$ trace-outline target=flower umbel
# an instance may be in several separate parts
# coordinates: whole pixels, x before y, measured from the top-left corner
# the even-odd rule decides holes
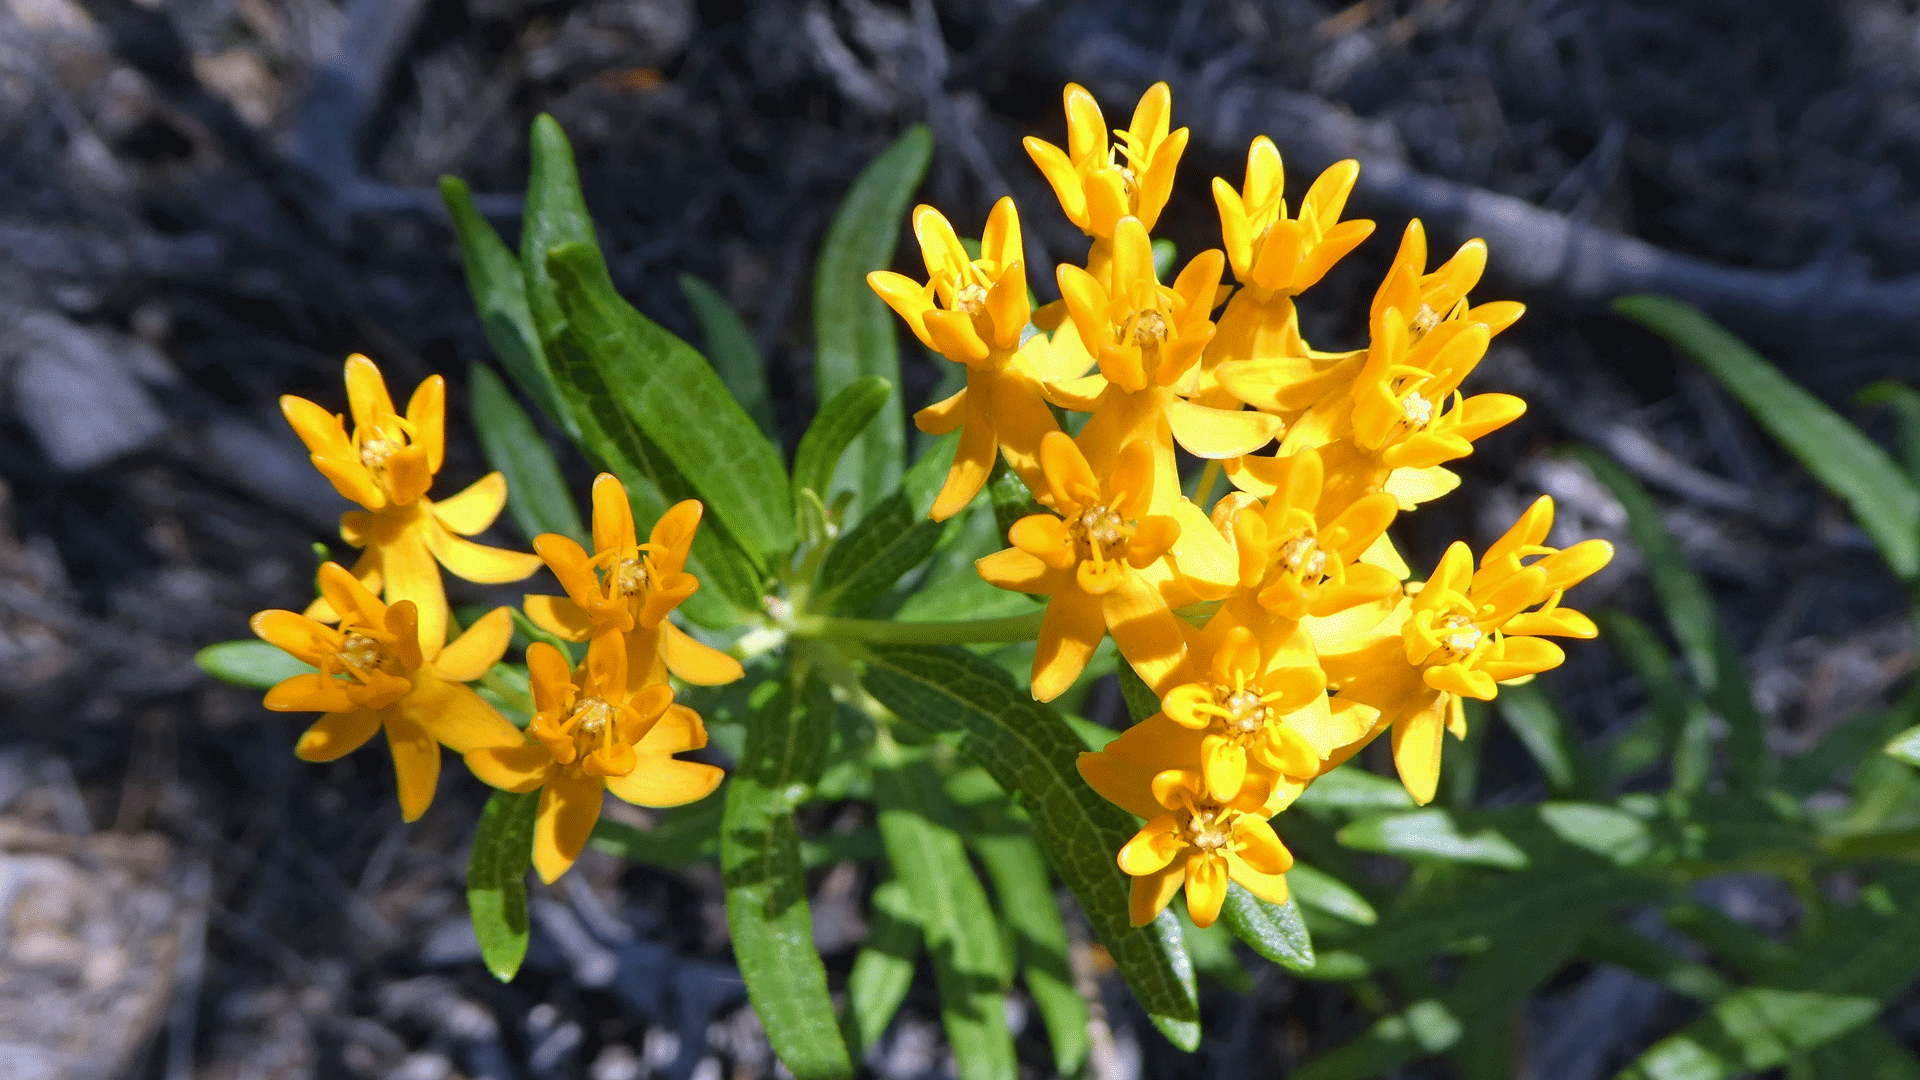
[[[485,584],[521,580],[540,568],[537,556],[479,545],[462,538],[488,529],[505,505],[506,483],[500,473],[491,473],[457,495],[436,503],[425,497],[444,457],[445,380],[432,375],[414,391],[404,416],[396,412],[379,369],[366,356],[355,354],[345,362],[345,380],[354,428],[349,435],[343,418],[308,400],[290,395],[281,397],[282,412],[309,450],[314,464],[342,496],[365,508],[342,515],[341,538],[364,551],[351,570],[368,589],[382,591],[389,604],[405,600],[414,603],[422,642],[435,649],[446,638],[448,608],[436,561],[458,577]],[[330,622],[338,611],[319,601],[306,614]]]
[[[337,627],[291,611],[269,610],[254,614],[250,624],[258,636],[319,670],[282,681],[266,693],[265,706],[274,711],[319,711],[325,714],[302,735],[295,752],[306,761],[332,761],[362,746],[378,731],[385,729],[394,763],[403,818],[413,822],[427,809],[438,783],[440,743],[458,752],[520,743],[520,733],[464,683],[480,678],[502,657],[513,627],[506,608],[494,609],[442,649],[422,636],[412,600],[386,605],[337,563],[326,563],[318,574],[323,597],[340,619]]]

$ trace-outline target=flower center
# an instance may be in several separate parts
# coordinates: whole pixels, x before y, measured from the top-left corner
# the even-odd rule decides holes
[[[643,591],[649,583],[649,576],[646,566],[637,558],[623,558],[616,564],[613,577],[616,590],[620,596],[631,596]]]
[[[972,318],[978,318],[986,313],[986,306],[989,294],[986,288],[977,283],[969,283],[956,291],[952,308],[963,312]]]
[[[384,667],[390,659],[387,651],[377,640],[362,634],[349,632],[337,656],[347,667],[361,671],[368,671]]]
[[[374,437],[362,442],[359,453],[362,465],[372,471],[378,472],[384,470],[388,458],[403,448],[403,444],[397,441]]]
[[[1428,304],[1423,302],[1415,313],[1410,323],[1410,328],[1416,338],[1423,336],[1434,328],[1441,320],[1441,315]]]
[[[1448,615],[1440,624],[1442,645],[1455,657],[1463,657],[1473,652],[1482,642],[1484,634],[1474,622],[1465,615]]]
[[[1414,429],[1424,428],[1432,419],[1434,404],[1417,391],[1411,391],[1402,401],[1402,422]]]
[[[603,699],[589,696],[576,702],[569,713],[569,721],[577,725],[576,734],[584,739],[596,740],[613,725],[616,714],[615,708]]]
[[[1069,529],[1083,558],[1106,559],[1111,548],[1123,544],[1131,537],[1133,529],[1120,515],[1105,505],[1098,505],[1085,510],[1069,521]]]
[[[1235,812],[1222,808],[1200,807],[1191,812],[1186,830],[1186,839],[1190,845],[1210,854],[1228,846],[1232,839],[1232,819]]]
[[[1123,333],[1123,338],[1129,340],[1131,344],[1144,349],[1157,348],[1167,340],[1168,329],[1165,317],[1159,311],[1149,309],[1137,313],[1129,319],[1129,325]]]
[[[1327,559],[1325,551],[1319,548],[1313,535],[1303,535],[1286,542],[1278,552],[1277,561],[1289,571],[1305,580],[1317,580],[1325,574]]]
[[[1268,711],[1261,697],[1256,691],[1249,689],[1229,692],[1226,687],[1215,686],[1216,698],[1227,714],[1224,723],[1230,734],[1249,735],[1260,730],[1267,723]]]

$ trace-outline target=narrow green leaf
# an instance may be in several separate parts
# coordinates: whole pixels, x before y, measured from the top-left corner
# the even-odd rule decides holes
[[[1315,956],[1310,934],[1293,900],[1279,906],[1256,897],[1238,883],[1230,883],[1221,914],[1221,922],[1237,937],[1267,959],[1295,971],[1309,971],[1315,966]]]
[[[848,447],[882,410],[892,392],[891,384],[883,378],[869,376],[851,382],[819,410],[798,445],[792,474],[794,490],[811,489],[826,503],[832,500],[831,486],[836,467]]]
[[[1781,1065],[1797,1053],[1812,1049],[1870,1022],[1881,1011],[1881,1004],[1872,997],[1776,989],[1771,987],[1747,987],[1731,994],[1714,1005],[1709,1016],[1655,1045],[1619,1075],[1619,1080],[1718,1080],[1759,1072]]]
[[[784,686],[750,719],[746,746],[729,782],[721,831],[721,858],[728,922],[735,953],[749,997],[777,1055],[798,1080],[820,1077],[850,1077],[854,1069],[839,1030],[821,959],[813,944],[812,923],[793,809],[805,800],[823,765],[827,730],[835,706],[825,680],[808,676],[796,690]]]
[[[1656,943],[1626,925],[1606,920],[1596,920],[1582,930],[1578,952],[1584,958],[1617,966],[1658,982],[1674,992],[1690,999],[1710,1004],[1727,996],[1735,988],[1726,977],[1711,967],[1688,959],[1664,945]]]
[[[1541,819],[1563,841],[1623,867],[1637,865],[1653,851],[1653,837],[1645,822],[1634,816],[1612,807],[1588,803],[1547,802],[1537,809]]]
[[[764,361],[752,334],[734,308],[710,285],[694,275],[683,273],[678,279],[707,345],[705,354],[734,398],[770,441],[778,443],[779,433],[767,385]]]
[[[857,1059],[878,1042],[909,992],[922,945],[922,936],[907,888],[897,879],[890,879],[877,888],[872,897],[867,939],[856,956],[846,984],[847,1004],[842,1020],[850,1048]]]
[[[523,268],[495,230],[476,210],[466,183],[451,176],[439,180],[441,195],[453,221],[472,298],[490,344],[517,385],[564,430],[577,439],[578,433],[560,396],[528,303]]]
[[[1134,723],[1140,723],[1162,710],[1159,698],[1130,665],[1124,661],[1117,664],[1115,671],[1130,718]]]
[[[829,401],[858,379],[877,375],[894,387],[873,426],[857,438],[836,475],[840,486],[857,492],[851,513],[861,513],[898,487],[905,454],[904,418],[899,389],[901,383],[896,318],[866,283],[866,274],[891,265],[909,201],[925,174],[931,156],[932,138],[927,126],[913,125],[865,169],[842,202],[825,237],[815,270],[813,308],[816,337],[815,384],[817,401]]]
[[[1402,783],[1366,771],[1356,764],[1345,764],[1320,777],[1299,796],[1295,804],[1317,812],[1338,811],[1358,813],[1382,809],[1412,808],[1414,804]]]
[[[924,762],[897,762],[874,771],[874,796],[882,839],[896,876],[905,887],[922,930],[940,991],[943,1024],[962,1080],[1011,1077],[1016,1071],[1015,1054],[1005,1015],[1005,990],[1013,975],[991,907],[967,857],[961,837],[948,823],[952,814],[940,792],[938,777]]]
[[[1641,295],[1616,300],[1614,309],[1654,330],[1708,369],[1754,416],[1756,420],[1847,505],[1901,581],[1920,587],[1920,488],[1879,445],[1699,311],[1671,299]]]
[[[1286,875],[1294,900],[1303,907],[1309,907],[1352,923],[1369,927],[1378,921],[1378,913],[1363,896],[1333,876],[1297,861]]]
[[[812,609],[852,615],[861,613],[904,575],[925,561],[934,552],[944,524],[912,516],[906,497],[898,492],[874,505],[862,519],[833,545],[820,566]]]
[[[1911,765],[1920,766],[1920,725],[1905,730],[1888,742],[1884,752]],[[204,662],[201,667],[206,667]],[[201,655],[205,655],[204,649]]]
[[[1618,465],[1590,448],[1575,448],[1576,453],[1602,483],[1612,491],[1627,513],[1629,531],[1646,560],[1650,578],[1697,685],[1728,726],[1729,778],[1735,786],[1754,791],[1770,775],[1773,763],[1764,742],[1764,719],[1754,704],[1743,663],[1736,649],[1721,627],[1710,595],[1692,567],[1687,564],[1650,494]]]
[[[883,704],[903,718],[930,730],[961,734],[961,750],[1017,798],[1048,861],[1077,900],[1120,973],[1162,1033],[1185,1050],[1196,1047],[1199,1037],[1197,990],[1172,915],[1146,929],[1131,926],[1129,912],[1130,880],[1115,865],[1115,854],[1137,830],[1132,817],[1095,794],[1078,775],[1075,761],[1085,744],[1054,710],[1035,701],[992,661],[953,647],[888,646],[871,649],[864,685]]]
[[[702,497],[709,511],[763,568],[794,546],[794,521],[787,480],[779,452],[754,425],[703,358],[688,345],[638,312],[617,294],[598,251],[588,244],[565,244],[549,253],[548,263],[568,325],[568,336],[586,352],[612,396]]]
[[[1690,718],[1697,712],[1694,701],[1679,677],[1670,651],[1644,622],[1624,611],[1608,610],[1596,614],[1603,640],[1611,645],[1638,677],[1648,696],[1650,720],[1659,734],[1651,748],[1637,749],[1629,758],[1616,754],[1615,767],[1616,779],[1625,779],[1662,759],[1670,759],[1683,744]],[[1684,762],[1675,758],[1673,766],[1677,785],[1695,791],[1705,778],[1705,762]],[[1691,784],[1681,785],[1681,776],[1691,777]]]
[[[586,543],[589,539],[551,450],[503,383],[484,365],[470,367],[469,384],[474,425],[488,463],[507,480],[507,508],[527,541],[543,533],[558,533]]]
[[[1900,382],[1888,379],[1878,381],[1865,387],[1855,395],[1855,402],[1862,405],[1887,405],[1893,408],[1898,420],[1902,453],[1909,478],[1920,486],[1920,390]]]
[[[597,246],[594,226],[584,202],[571,146],[559,124],[545,112],[535,118],[530,134],[530,172],[522,227],[520,261],[525,284],[525,300],[539,341],[553,363],[552,348],[565,331],[566,317],[558,301],[547,261],[553,251],[572,242]]]
[[[1565,726],[1557,710],[1538,682],[1523,685],[1504,687],[1496,700],[1500,714],[1541,769],[1554,793],[1564,795],[1572,792],[1577,782],[1575,759],[1567,741]]]
[[[242,639],[205,646],[195,654],[195,664],[206,674],[234,685],[261,690],[269,689],[283,680],[299,675],[313,673],[316,669],[265,641]]]
[[[1900,1041],[1893,1038],[1882,1024],[1868,1023],[1820,1048],[1812,1057],[1811,1075],[1815,1077],[1843,1077],[1847,1080],[1920,1080],[1920,1059]]]
[[[495,790],[481,812],[468,863],[467,892],[472,923],[486,967],[500,982],[511,982],[525,956],[529,939],[526,876],[531,864],[534,821],[541,796],[538,791],[521,794]]]
[[[1474,833],[1463,832],[1451,811],[1429,808],[1413,812],[1364,818],[1343,827],[1338,834],[1339,842],[1356,849],[1411,858],[1428,858],[1516,869],[1529,865],[1527,855],[1504,835],[1490,827]]]
[[[950,778],[949,790],[966,809],[968,846],[976,852],[992,883],[1003,923],[1012,931],[1024,980],[1047,1031],[1057,1070],[1061,1076],[1076,1076],[1090,1051],[1087,1038],[1088,1010],[1073,983],[1065,928],[1053,892],[1052,876],[1025,820],[1002,791],[977,770],[967,770],[982,780],[980,798],[964,799]]]

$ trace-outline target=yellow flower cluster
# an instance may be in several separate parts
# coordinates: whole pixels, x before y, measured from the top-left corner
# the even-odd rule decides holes
[[[674,703],[668,673],[695,684],[722,684],[743,675],[739,662],[695,641],[666,619],[700,584],[683,570],[703,509],[697,500],[674,505],[639,544],[628,496],[618,479],[602,474],[593,486],[593,554],[565,535],[543,534],[528,554],[480,546],[461,538],[489,528],[504,506],[508,488],[496,472],[437,504],[426,497],[443,458],[445,387],[438,374],[421,383],[403,416],[395,412],[380,371],[367,357],[355,355],[345,365],[352,425],[305,398],[283,397],[283,411],[336,491],[364,508],[343,515],[341,536],[363,552],[351,570],[329,562],[319,572],[320,597],[303,613],[264,610],[251,620],[255,634],[318,669],[278,683],[265,697],[269,710],[323,712],[295,748],[306,761],[331,761],[358,748],[384,727],[393,756],[403,818],[414,821],[428,808],[438,781],[440,744],[462,754],[470,770],[488,784],[514,792],[541,790],[533,846],[534,868],[550,883],[572,866],[597,821],[605,790],[634,804],[666,808],[703,798],[719,784],[722,770],[671,756],[707,744],[704,723],[694,710]],[[438,569],[481,584],[522,580],[546,565],[568,595],[527,595],[524,612],[542,631],[588,647],[578,668],[554,645],[536,642],[526,650],[535,714],[523,734],[466,684],[486,675],[508,648],[514,625],[508,608],[495,608],[448,644],[450,616]]]
[[[1494,336],[1522,314],[1516,302],[1469,303],[1487,256],[1477,239],[1430,272],[1421,223],[1412,221],[1372,305],[1366,350],[1318,352],[1301,339],[1294,300],[1373,232],[1372,222],[1340,220],[1359,169],[1349,160],[1325,171],[1289,216],[1279,154],[1264,136],[1251,144],[1243,186],[1213,181],[1225,249],[1201,252],[1166,285],[1156,275],[1149,232],[1167,202],[1188,131],[1170,130],[1171,96],[1164,83],[1147,90],[1115,146],[1094,98],[1077,85],[1066,88],[1067,150],[1030,138],[1025,144],[1070,219],[1092,239],[1085,265],[1058,268],[1061,303],[1030,311],[1018,217],[1008,198],[992,210],[977,259],[969,259],[948,220],[924,205],[912,216],[930,280],[880,271],[868,281],[930,349],[966,366],[967,388],[914,417],[929,434],[961,429],[959,451],[932,516],[957,514],[979,491],[998,453],[1049,510],[1015,522],[1006,549],[978,561],[979,573],[993,585],[1048,597],[1033,668],[1033,696],[1049,701],[1074,683],[1106,634],[1163,707],[1079,764],[1090,786],[1147,823],[1117,855],[1133,882],[1133,921],[1149,922],[1183,885],[1194,922],[1211,925],[1233,879],[1267,901],[1284,902],[1290,855],[1268,822],[1315,779],[1388,730],[1402,783],[1420,804],[1435,795],[1442,729],[1464,734],[1462,698],[1493,699],[1500,685],[1558,666],[1564,655],[1545,636],[1594,637],[1593,622],[1560,604],[1563,591],[1607,564],[1612,548],[1595,539],[1561,550],[1546,546],[1553,506],[1544,497],[1478,561],[1456,542],[1426,582],[1415,582],[1385,533],[1395,516],[1458,485],[1445,466],[1525,410],[1517,397],[1459,391]],[[1181,492],[1175,447],[1208,461],[1198,498],[1222,470],[1234,488],[1208,513]],[[1074,435],[1062,429],[1049,405],[1089,415]],[[1229,265],[1240,288],[1221,283]]]

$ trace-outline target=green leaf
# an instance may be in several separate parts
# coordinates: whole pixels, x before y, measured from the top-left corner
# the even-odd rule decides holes
[[[1175,265],[1177,258],[1177,247],[1171,239],[1159,238],[1153,241],[1151,248],[1155,275],[1160,282],[1170,282],[1174,279]]]
[[[1174,902],[1166,908],[1178,921],[1187,952],[1196,972],[1214,979],[1235,993],[1246,993],[1254,988],[1254,981],[1234,948],[1235,938],[1223,923],[1217,922],[1202,929],[1193,923],[1184,903]]]
[[[579,433],[562,401],[528,302],[524,272],[520,264],[491,225],[476,211],[467,184],[455,177],[442,177],[439,182],[441,194],[453,221],[472,298],[487,338],[516,384],[573,438]]]
[[[467,876],[467,893],[472,923],[487,969],[501,982],[511,982],[525,957],[529,939],[526,876],[531,864],[534,823],[541,795],[538,791],[521,794],[494,790],[482,811],[470,853]]]
[[[1638,677],[1648,696],[1650,720],[1658,733],[1658,739],[1637,739],[1631,751],[1617,749],[1614,762],[1615,779],[1623,780],[1664,759],[1672,759],[1675,787],[1684,791],[1698,790],[1705,781],[1710,763],[1701,756],[1705,741],[1688,739],[1694,728],[1704,737],[1706,715],[1680,680],[1670,651],[1644,622],[1624,611],[1608,610],[1596,614],[1603,640],[1610,644]]]
[[[1920,488],[1880,446],[1699,311],[1676,301],[1644,294],[1616,300],[1614,309],[1654,330],[1708,369],[1816,478],[1848,504],[1855,518],[1877,545],[1898,578],[1912,586],[1920,586]]]
[[[842,1021],[849,1047],[856,1059],[878,1042],[910,990],[923,939],[907,888],[896,878],[884,882],[873,893],[866,940],[856,956],[846,984],[847,1002]]]
[[[598,251],[588,244],[565,244],[552,251],[547,259],[568,324],[568,337],[586,352],[611,395],[703,499],[709,512],[763,569],[794,547],[794,520],[787,479],[779,453],[741,409],[709,365],[691,347],[641,314],[617,294]]]
[[[1024,981],[1045,1025],[1059,1075],[1076,1076],[1089,1055],[1087,1006],[1075,988],[1069,961],[1067,936],[1053,892],[1052,875],[1024,819],[1003,792],[978,770],[968,770],[982,782],[974,800],[963,799],[950,778],[948,789],[967,808],[967,844],[977,853],[993,886],[1002,920],[1012,932]]]
[[[1884,748],[1884,752],[1910,765],[1920,766],[1920,725],[1907,729],[1894,737]],[[201,667],[206,667],[204,662]],[[204,649],[201,655],[205,655]]]
[[[571,146],[559,124],[545,112],[535,118],[530,134],[530,171],[521,235],[520,263],[525,283],[525,298],[540,345],[549,352],[549,363],[554,362],[551,351],[566,329],[566,317],[559,303],[547,261],[553,251],[572,242],[597,247],[593,223],[585,205]]]
[[[1320,777],[1298,797],[1295,804],[1317,812],[1333,811],[1362,812],[1383,809],[1411,808],[1414,804],[1401,783],[1366,771],[1357,764],[1345,764]]]
[[[1855,402],[1862,405],[1887,405],[1893,408],[1898,419],[1902,452],[1909,478],[1920,486],[1920,390],[1891,379],[1878,381],[1860,390],[1854,397]]]
[[[1129,664],[1123,661],[1116,665],[1115,671],[1130,718],[1134,723],[1140,723],[1162,710],[1160,699]]]
[[[1578,952],[1584,958],[1617,966],[1658,982],[1674,992],[1690,999],[1710,1004],[1727,996],[1734,988],[1726,977],[1708,965],[1691,961],[1664,945],[1655,943],[1626,925],[1605,920],[1597,920],[1582,930]]]
[[[1310,934],[1293,901],[1279,906],[1260,899],[1236,882],[1230,882],[1220,919],[1233,934],[1267,959],[1295,971],[1310,971],[1316,963]]]
[[[949,826],[951,816],[933,770],[924,762],[895,762],[874,770],[874,797],[881,836],[896,876],[905,887],[923,933],[940,991],[943,1024],[963,1080],[1009,1077],[1016,1072],[1015,1053],[1005,1014],[1005,990],[1013,975],[991,907],[969,861],[959,833]]]
[[[596,823],[589,842],[597,849],[626,860],[668,870],[679,870],[700,862],[712,862],[718,860],[721,826],[728,794],[724,791],[688,805],[656,812],[653,827],[641,830],[603,816]]]
[[[917,124],[909,128],[861,174],[841,204],[824,239],[815,270],[813,308],[816,337],[815,370],[816,400],[829,401],[859,378],[878,376],[894,387],[875,424],[857,439],[838,472],[840,486],[857,492],[851,513],[862,513],[898,486],[905,452],[904,424],[897,333],[893,314],[866,283],[867,273],[891,266],[909,201],[926,173],[933,143],[927,126]]]
[[[531,621],[521,608],[509,608],[510,616],[513,620],[517,633],[526,639],[527,644],[538,642],[546,644],[558,650],[571,666],[576,660],[574,644],[552,634]]]
[[[847,448],[881,411],[891,396],[892,385],[883,378],[869,376],[850,383],[820,409],[802,437],[796,452],[792,474],[794,490],[811,489],[824,501],[831,502],[830,488],[836,467]]]
[[[1189,964],[1170,914],[1146,929],[1131,926],[1129,912],[1130,880],[1115,865],[1115,854],[1136,831],[1134,819],[1093,792],[1078,775],[1075,761],[1085,744],[1054,710],[1035,701],[992,661],[953,647],[885,646],[870,650],[865,687],[897,715],[931,731],[961,734],[961,750],[1015,797],[1032,822],[1033,833],[1048,861],[1079,902],[1093,930],[1157,1028],[1178,1046],[1191,1051],[1199,1041],[1197,993]]]
[[[986,486],[995,515],[998,541],[1006,543],[1012,525],[1023,516],[1048,512],[1037,501],[1023,480],[1008,466],[1003,458],[996,458]]]
[[[904,575],[925,561],[934,552],[944,525],[925,518],[913,518],[905,495],[896,493],[878,503],[828,551],[818,573],[815,598],[809,608],[847,614],[861,614]]]
[[[1528,866],[1528,856],[1503,834],[1490,827],[1471,834],[1462,831],[1453,813],[1442,809],[1429,808],[1413,812],[1364,818],[1342,828],[1337,835],[1341,843],[1356,849],[1411,858],[1429,858],[1515,869]]]
[[[507,508],[527,541],[543,533],[558,533],[584,543],[590,542],[552,452],[504,384],[484,365],[470,367],[469,385],[474,426],[489,464],[504,475],[507,483]]]
[[[1554,793],[1564,795],[1572,792],[1577,782],[1575,758],[1567,742],[1564,723],[1550,699],[1537,682],[1502,688],[1497,701],[1501,716],[1540,767]]]
[[[813,944],[812,923],[793,809],[805,800],[823,765],[827,733],[835,707],[826,681],[810,674],[796,690],[783,686],[751,719],[745,748],[729,782],[721,831],[721,858],[728,924],[737,961],[751,1001],[777,1055],[798,1080],[820,1077],[851,1077],[853,1067],[837,1023],[823,964]]]
[[[1297,861],[1286,875],[1294,900],[1298,903],[1355,924],[1370,926],[1378,921],[1378,913],[1363,896],[1333,876]]]
[[[704,337],[707,348],[705,354],[721,379],[743,410],[772,442],[778,443],[779,433],[767,386],[764,362],[753,336],[737,312],[713,287],[694,275],[682,273],[678,279]]]
[[[299,675],[313,673],[316,669],[263,640],[239,639],[206,646],[195,653],[195,664],[206,674],[234,685],[261,690],[269,689],[283,680]]]
[[[1770,1069],[1783,1063],[1798,1052],[1809,1050],[1870,1022],[1881,1011],[1880,1003],[1870,997],[1784,990],[1767,987],[1749,987],[1730,994],[1714,1006],[1709,1016],[1655,1045],[1619,1075],[1618,1080],[1720,1080]]]
[[[1711,598],[1700,578],[1685,561],[1655,502],[1641,484],[1608,458],[1588,448],[1574,448],[1596,477],[1611,490],[1628,514],[1628,530],[1645,558],[1653,586],[1698,686],[1728,726],[1729,778],[1736,786],[1754,790],[1773,769],[1764,741],[1765,721],[1754,704],[1741,658],[1721,627]]]
[[[1653,851],[1653,838],[1645,822],[1634,816],[1612,807],[1588,803],[1548,802],[1538,808],[1539,817],[1563,841],[1623,867],[1637,865]]]

